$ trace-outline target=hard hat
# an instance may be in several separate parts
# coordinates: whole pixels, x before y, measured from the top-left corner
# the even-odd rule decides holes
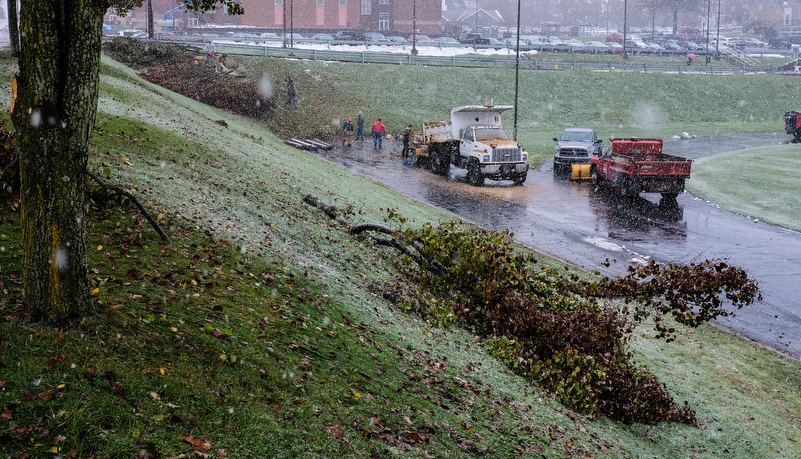
[[[348,121],[352,121],[352,118],[350,117],[349,116]]]

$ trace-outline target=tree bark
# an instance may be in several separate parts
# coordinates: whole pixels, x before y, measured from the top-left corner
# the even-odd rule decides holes
[[[84,202],[89,143],[94,128],[98,101],[99,73],[103,15],[108,5],[107,0],[23,0],[20,17],[21,43],[16,103],[12,116],[20,148],[20,160],[23,281],[26,307],[35,317],[57,319],[87,315],[95,312],[87,272],[85,241]]]
[[[10,43],[12,54],[15,58],[20,56],[20,44],[18,20],[17,0],[7,0],[8,23]]]

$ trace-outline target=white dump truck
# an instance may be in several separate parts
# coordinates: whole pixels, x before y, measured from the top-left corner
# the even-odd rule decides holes
[[[526,181],[528,169],[528,155],[522,145],[511,139],[501,125],[501,112],[514,108],[513,106],[482,105],[457,107],[451,110],[450,121],[439,121],[423,123],[421,132],[413,134],[413,163],[421,167],[425,167],[440,175],[447,175],[451,164],[459,168],[467,169],[467,182],[474,186],[482,186],[486,177],[495,180],[510,180],[519,185]]]

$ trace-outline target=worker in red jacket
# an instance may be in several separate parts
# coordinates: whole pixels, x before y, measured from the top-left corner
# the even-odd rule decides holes
[[[382,142],[384,134],[386,129],[380,118],[372,125],[372,132],[374,143],[374,147],[382,148]]]

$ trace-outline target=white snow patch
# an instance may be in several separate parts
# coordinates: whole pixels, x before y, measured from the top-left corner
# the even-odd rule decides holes
[[[618,252],[622,252],[625,248],[614,243],[606,239],[598,237],[588,237],[583,239],[585,243],[586,242],[596,246],[603,249]]]

